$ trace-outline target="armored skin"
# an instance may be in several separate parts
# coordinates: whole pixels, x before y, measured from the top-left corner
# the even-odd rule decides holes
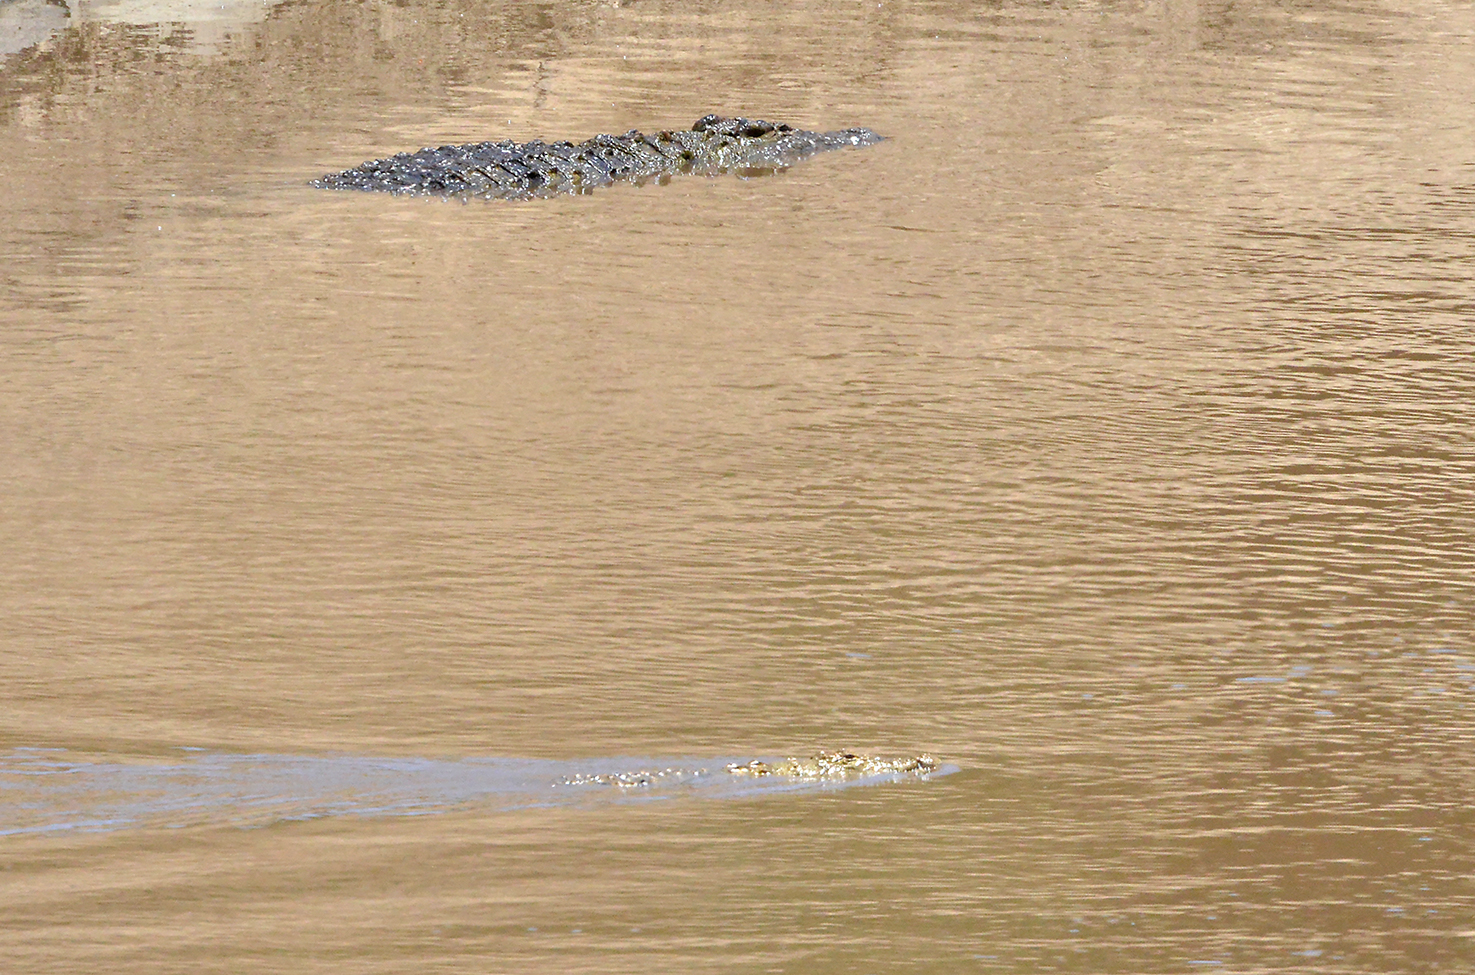
[[[883,138],[868,128],[850,128],[832,132],[812,132],[754,119],[722,117],[714,114],[699,119],[690,130],[662,131],[647,135],[633,130],[622,136],[599,135],[580,143],[531,141],[523,144],[510,141],[441,146],[367,162],[348,170],[324,176],[308,184],[318,188],[381,191],[402,195],[526,199],[585,193],[618,181],[642,182],[681,173],[756,175],[783,169],[824,151],[877,144]]]
[[[926,753],[914,757],[899,759],[886,759],[846,752],[827,752],[808,759],[791,758],[775,763],[756,761],[744,764],[733,764],[726,766],[726,771],[735,775],[762,776],[780,776],[798,779],[816,779],[849,775],[861,776],[912,772],[923,774],[936,770],[940,764],[936,758]]]
[[[907,774],[923,777],[940,770],[942,763],[927,752],[913,757],[890,759],[841,751],[821,753],[811,758],[789,758],[773,763],[758,761],[725,765],[723,772],[738,777],[777,777],[800,782],[819,782],[842,779],[861,779],[872,776]],[[643,788],[667,782],[676,783],[707,777],[712,774],[707,768],[671,768],[565,776],[554,787],[605,785],[625,788]]]

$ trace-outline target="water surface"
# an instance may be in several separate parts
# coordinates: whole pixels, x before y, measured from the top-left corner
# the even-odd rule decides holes
[[[1458,2],[870,3],[306,3],[212,7],[7,5],[0,91],[0,752],[50,748],[103,768],[181,764],[181,754],[287,757],[286,811],[369,789],[368,761],[397,763],[391,799],[438,815],[283,815],[237,825],[233,812],[114,829],[28,832],[0,838],[0,956],[26,972],[1275,971],[1455,971],[1473,963],[1470,705],[1475,672],[1474,519],[1475,13]],[[692,178],[546,201],[460,203],[314,191],[307,180],[369,159],[440,142],[556,138],[681,126],[713,110],[827,129],[868,125],[888,140],[757,180]],[[621,757],[805,754],[822,747],[941,756],[962,771],[933,781],[743,798],[540,805],[456,800],[460,771],[515,758],[585,771]],[[343,760],[360,776],[344,790],[303,771]],[[65,796],[29,785],[47,823]],[[166,776],[165,801],[193,795]]]

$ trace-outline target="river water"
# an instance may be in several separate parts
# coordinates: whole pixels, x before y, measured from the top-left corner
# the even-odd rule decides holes
[[[749,0],[56,3],[8,0],[0,10],[0,969],[13,973],[1444,972],[1475,968],[1475,331],[1475,7],[1450,0],[936,2]],[[312,190],[315,176],[420,145],[681,127],[712,110],[826,129],[865,125],[889,138],[760,179],[688,177],[543,201],[467,203]],[[953,774],[787,789],[696,781],[548,799],[560,779],[670,765],[684,770],[829,748],[940,756]]]

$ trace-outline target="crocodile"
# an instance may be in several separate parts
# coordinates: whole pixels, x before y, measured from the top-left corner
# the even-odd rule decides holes
[[[938,770],[942,763],[928,752],[912,757],[889,759],[843,751],[822,752],[811,758],[788,758],[772,763],[759,760],[725,765],[723,772],[738,777],[781,777],[797,781],[815,781],[910,773],[923,776]],[[624,789],[647,787],[667,782],[679,782],[711,775],[707,768],[688,769],[670,767],[662,769],[563,776],[554,786],[610,785]]]
[[[887,759],[846,752],[825,752],[808,759],[789,758],[776,763],[755,761],[744,764],[729,764],[724,769],[730,774],[751,776],[780,776],[797,779],[817,779],[852,775],[857,776],[904,773],[926,774],[936,770],[941,763],[927,752],[913,758]]]
[[[622,136],[598,135],[583,142],[506,141],[442,146],[375,160],[309,182],[317,188],[390,192],[399,195],[502,199],[531,199],[585,193],[620,180],[640,184],[652,180],[664,182],[673,174],[716,175],[730,173],[747,177],[782,170],[823,151],[874,145],[884,138],[868,128],[848,128],[830,132],[808,131],[760,120],[710,114],[696,121],[690,130],[664,130],[647,135],[633,129]]]

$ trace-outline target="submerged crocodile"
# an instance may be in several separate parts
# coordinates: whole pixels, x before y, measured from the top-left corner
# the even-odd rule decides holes
[[[830,132],[813,132],[755,119],[722,117],[714,114],[699,119],[690,130],[664,130],[649,135],[633,130],[622,136],[598,135],[581,143],[532,141],[525,143],[507,141],[443,146],[366,162],[354,168],[324,176],[308,184],[318,188],[384,191],[396,194],[521,199],[584,193],[617,181],[643,182],[653,179],[663,181],[676,173],[758,175],[783,169],[824,151],[877,144],[883,138],[869,128],[851,128]]]
[[[912,772],[923,774],[935,771],[941,763],[927,752],[915,757],[896,759],[886,759],[846,752],[826,752],[809,759],[789,758],[776,763],[757,761],[744,764],[729,764],[724,770],[735,775],[764,776],[781,776],[798,779],[814,779],[850,775],[863,776]]]
[[[942,763],[928,752],[914,757],[889,759],[838,751],[821,753],[811,758],[789,758],[773,763],[761,761],[727,764],[722,771],[733,776],[766,777],[770,776],[816,782],[833,779],[909,773],[924,776],[939,769]],[[649,787],[666,781],[679,782],[711,775],[707,769],[687,769],[673,767],[656,770],[576,775],[564,777],[554,786],[611,785],[622,788]]]

